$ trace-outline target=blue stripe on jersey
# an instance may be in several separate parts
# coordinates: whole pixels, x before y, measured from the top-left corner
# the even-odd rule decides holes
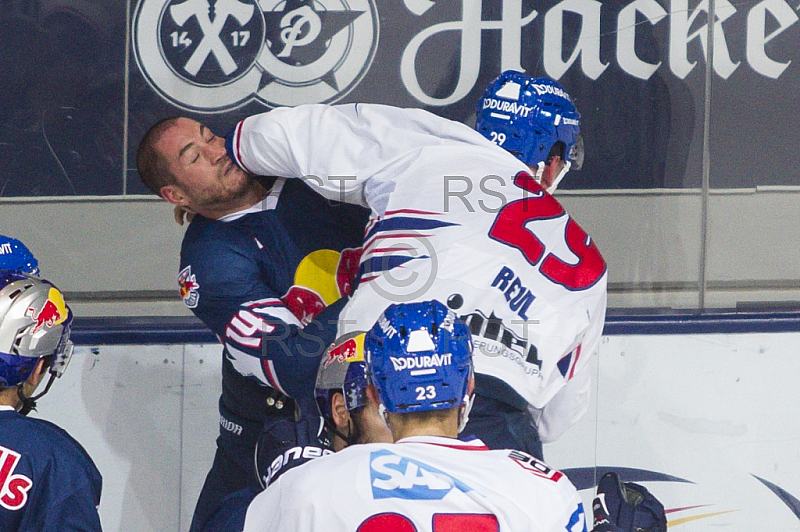
[[[366,274],[387,271],[402,265],[412,260],[419,259],[426,259],[431,258],[426,255],[414,257],[409,256],[387,255],[376,257],[374,256],[360,264],[359,271],[359,277],[360,277]]]
[[[557,362],[557,366],[562,376],[566,378],[569,370],[573,355],[573,353],[571,353],[566,356],[562,358]]]
[[[371,238],[376,233],[382,231],[405,230],[426,230],[439,228],[448,226],[461,225],[457,224],[422,218],[406,217],[394,217],[377,221],[367,234],[365,240]]]

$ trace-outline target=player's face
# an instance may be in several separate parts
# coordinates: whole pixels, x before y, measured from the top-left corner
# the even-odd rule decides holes
[[[228,205],[236,202],[250,190],[251,177],[231,161],[226,152],[223,139],[198,122],[187,118],[179,118],[175,124],[164,133],[155,146],[165,157],[177,183],[176,187],[180,193],[181,202],[199,212],[222,209]]]
[[[545,190],[549,190],[555,180],[563,169],[565,165],[564,161],[562,160],[560,156],[553,156],[550,163],[545,165],[541,179],[541,185]]]

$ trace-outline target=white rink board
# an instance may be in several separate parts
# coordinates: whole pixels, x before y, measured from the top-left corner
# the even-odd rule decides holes
[[[714,334],[669,336],[605,336],[598,358],[593,362],[595,371],[593,400],[588,413],[558,441],[545,446],[545,459],[557,468],[620,467],[646,470],[671,475],[691,482],[641,482],[665,504],[670,530],[689,532],[722,529],[736,531],[800,531],[800,517],[756,476],[768,481],[800,500],[800,333],[778,333],[770,334]],[[592,490],[581,491],[586,504],[591,501]]]
[[[721,529],[735,531],[800,531],[800,520],[777,495],[756,479],[757,475],[800,499],[800,333],[726,334],[605,337],[599,355],[593,360],[594,386],[589,412],[557,442],[545,446],[546,460],[560,469],[604,467],[629,468],[671,475],[691,482],[642,482],[664,502],[673,531],[689,532]],[[41,401],[38,415],[60,424],[85,446],[103,474],[104,486],[100,514],[106,532],[185,532],[206,473],[212,462],[218,428],[217,402],[220,391],[221,346],[212,344],[159,346],[100,346],[98,356],[81,346],[66,374]],[[592,490],[581,491],[586,503],[590,504]]]
[[[48,419],[63,427],[86,448],[104,477],[100,512],[104,532],[187,532],[195,504],[207,472],[213,460],[219,419],[217,404],[221,388],[221,346],[217,344],[201,345],[100,346],[95,356],[88,347],[78,347],[65,374],[40,401],[38,412],[30,415]]]

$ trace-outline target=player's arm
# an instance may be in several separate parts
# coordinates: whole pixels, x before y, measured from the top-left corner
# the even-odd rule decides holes
[[[179,284],[185,303],[216,335],[226,348],[227,356],[238,373],[292,397],[312,396],[314,382],[320,358],[325,349],[335,338],[338,313],[345,302],[344,298],[325,309],[313,320],[304,326],[282,302],[279,295],[264,279],[264,274],[257,263],[241,253],[241,245],[235,245],[235,236],[227,235],[231,238],[219,238],[194,250],[184,250]]]
[[[243,375],[292,397],[310,397],[313,392],[313,385],[320,358],[325,349],[335,338],[336,318],[345,300],[332,304],[304,327],[277,297],[268,297],[234,303],[229,297],[221,301],[208,302],[195,312],[215,333],[226,348],[226,352],[235,370]]]
[[[261,487],[265,489],[272,485],[283,474],[314,459],[333,453],[324,420],[319,414],[316,405],[309,401],[297,409],[297,419],[286,417],[277,417],[266,420],[259,436],[256,449],[256,469]]]
[[[560,371],[556,378],[566,379],[565,384],[542,409],[529,407],[537,426],[542,443],[549,443],[558,439],[564,432],[581,418],[588,408],[591,389],[591,364],[598,352],[605,320],[607,298],[605,288],[606,278],[605,275],[593,289],[595,296],[595,303],[590,313],[590,323],[583,335],[578,348],[574,349],[563,358],[558,365]]]
[[[577,371],[574,375],[553,397],[543,408],[538,409],[531,406],[529,409],[534,419],[542,443],[550,443],[558,439],[564,432],[581,418],[588,408],[590,396],[591,382],[590,368],[586,365]]]
[[[279,108],[269,112],[249,117],[236,125],[226,139],[226,146],[232,159],[252,174],[304,178],[307,183],[329,199],[376,208],[375,197],[381,195],[382,190],[370,190],[369,187],[388,186],[385,180],[396,174],[406,157],[411,162],[422,148],[447,144],[485,145],[488,141],[467,126],[418,109],[406,109],[370,104],[350,104],[337,106],[317,105],[304,105],[291,108]],[[367,183],[376,176],[381,176],[382,183]]]

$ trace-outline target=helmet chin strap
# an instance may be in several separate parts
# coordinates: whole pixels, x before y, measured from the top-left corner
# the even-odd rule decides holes
[[[544,172],[545,166],[545,161],[541,161],[537,163],[537,169],[533,173],[533,177],[537,183],[541,184],[542,178]],[[533,170],[533,167],[529,165],[529,169]]]
[[[569,170],[571,166],[571,161],[567,160],[564,165],[562,169],[556,177],[552,184],[547,190],[551,195],[556,191],[557,187],[560,182],[565,176]]]
[[[556,190],[558,185],[565,176],[571,167],[571,161],[565,161],[564,166],[554,180],[550,187],[546,188],[545,190],[552,195]],[[538,183],[544,187],[542,183],[542,179],[546,165],[544,161],[537,162],[537,168],[533,176],[537,183]],[[534,167],[530,167],[532,171]]]
[[[38,400],[48,392],[54,381],[55,375],[51,373],[48,381],[43,391],[37,395],[29,397],[25,396],[23,392],[23,383],[20,383],[17,387],[17,395],[21,403],[20,407],[16,410],[23,415],[28,415],[33,410],[35,410]]]
[[[347,447],[351,446],[359,442],[360,432],[357,424],[353,422],[351,417],[348,423],[348,436],[339,431],[333,422],[328,422],[326,419],[326,424],[328,424],[331,431],[337,436],[344,441]]]
[[[459,418],[458,433],[460,434],[464,429],[469,419],[469,414],[473,405],[475,396],[468,394],[464,396],[464,401],[459,411]]]

